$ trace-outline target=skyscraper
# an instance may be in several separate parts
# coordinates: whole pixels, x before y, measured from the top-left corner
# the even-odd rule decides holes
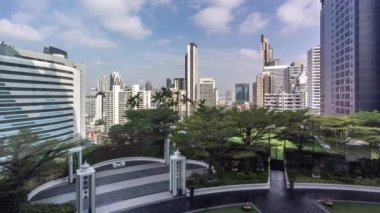
[[[171,88],[172,83],[171,79],[167,78],[166,81],[166,88],[169,89]]]
[[[316,114],[320,114],[320,96],[321,90],[320,79],[321,81],[320,74],[321,66],[320,55],[320,47],[318,46],[319,47],[314,47],[308,51],[307,56],[307,73],[306,71],[307,79],[307,106],[312,112]]]
[[[252,104],[255,106],[257,106],[257,82],[254,82],[252,85]]]
[[[124,88],[124,83],[122,78],[119,72],[115,71],[113,71],[110,76],[110,91],[114,90],[113,89],[113,86],[116,85],[120,85],[121,88]]]
[[[186,89],[185,86],[186,83],[184,78],[175,78],[174,81],[174,88],[177,90],[184,90]]]
[[[39,135],[41,141],[53,139],[61,140],[73,138],[77,134],[85,137],[85,108],[84,71],[84,66],[69,60],[66,52],[52,47],[45,48],[44,53],[30,50],[16,48],[2,42],[0,45],[0,91],[1,95],[0,110],[0,130],[2,137],[10,136],[16,134],[22,129],[29,129]]]
[[[284,65],[280,66],[266,66],[261,73],[256,76],[256,89],[257,93],[256,97],[257,103],[258,106],[263,107],[265,103],[265,94],[268,93],[277,93],[285,91],[285,71],[288,67],[287,65]]]
[[[190,43],[187,47],[187,52],[185,58],[185,70],[186,90],[186,94],[188,99],[195,103],[198,101],[198,72],[197,51],[197,45],[194,43]],[[193,110],[194,112],[194,105],[193,105],[189,103],[187,105],[187,114],[190,114]]]
[[[240,104],[242,103],[249,102],[249,83],[237,83],[239,84],[235,84],[235,102]]]
[[[146,91],[150,91],[154,89],[153,88],[151,81],[146,81],[145,85],[145,89]]]
[[[121,88],[121,85],[117,84],[113,86],[113,90],[105,93],[105,101],[106,105],[105,109],[106,113],[106,128],[108,129],[113,125],[126,123],[125,112],[127,109],[127,103],[128,99],[132,96],[132,91],[130,90],[125,90]]]
[[[201,78],[200,81],[199,85],[200,89],[200,100],[205,100],[205,106],[211,107],[215,107],[217,104],[218,99],[217,94],[217,90],[215,84],[215,79],[211,78]]]
[[[231,101],[232,99],[232,94],[231,90],[227,90],[226,93],[226,99],[227,101]]]
[[[380,5],[380,0],[352,0],[348,1],[334,0],[322,0],[321,23],[321,102],[321,113],[324,114],[342,115],[362,111],[380,110],[380,59],[380,49],[379,45],[380,41],[380,19],[379,15]]]
[[[295,87],[298,76],[304,71],[305,67],[303,63],[301,62],[293,62],[285,69],[284,78],[284,84],[285,92],[289,93],[293,91]]]
[[[106,75],[102,75],[104,76],[99,77],[97,81],[97,91],[100,92],[105,92],[110,90],[110,76]]]
[[[261,45],[260,51],[261,69],[262,69],[266,66],[275,66],[280,65],[280,59],[274,59],[274,51],[269,42],[269,39],[267,38],[263,35],[261,35],[260,43]]]

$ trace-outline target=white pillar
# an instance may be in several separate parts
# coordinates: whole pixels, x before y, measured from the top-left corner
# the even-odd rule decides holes
[[[169,191],[171,192],[172,196],[175,196],[186,195],[186,159],[178,150],[173,154],[175,155],[170,156],[170,163],[169,168],[170,166],[169,181]]]
[[[76,170],[77,176],[76,198],[77,209],[77,213],[83,213],[84,202],[88,202],[88,207],[87,212],[90,213],[96,213],[95,202],[95,169],[85,162],[80,169]]]
[[[170,143],[171,143],[170,139],[165,139],[164,150],[164,154],[165,164],[168,165],[170,164]]]
[[[73,183],[74,177],[74,171],[79,168],[82,164],[82,153],[83,147],[75,147],[68,150],[68,167],[69,183]],[[74,168],[74,155],[76,155],[76,168]]]

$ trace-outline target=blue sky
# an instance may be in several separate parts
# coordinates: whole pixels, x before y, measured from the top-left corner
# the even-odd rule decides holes
[[[163,86],[166,78],[184,77],[184,58],[187,43],[192,42],[198,43],[199,67],[199,77],[214,77],[221,94],[226,90],[233,90],[235,83],[252,83],[260,69],[258,59],[259,40],[262,33],[268,37],[275,50],[275,57],[281,59],[283,64],[306,59],[307,50],[319,44],[319,18],[320,0],[11,0],[0,0],[0,39],[16,46],[40,51],[45,46],[52,45],[67,51],[70,59],[87,65],[86,80],[87,88],[95,86],[97,77],[103,74],[110,74],[114,69],[121,73],[127,84],[142,83],[148,80],[152,81],[154,87]]]

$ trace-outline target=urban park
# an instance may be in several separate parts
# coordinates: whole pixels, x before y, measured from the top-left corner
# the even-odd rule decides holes
[[[38,137],[28,129],[23,130],[17,135],[1,139],[1,156],[11,156],[0,162],[0,205],[7,212],[192,212],[380,212],[380,112],[362,112],[345,116],[315,116],[306,111],[274,112],[264,108],[253,107],[247,110],[240,110],[236,108],[210,108],[200,104],[190,116],[181,116],[173,100],[161,98],[157,109],[135,110],[133,106],[137,100],[131,100],[126,115],[128,123],[112,126],[101,144],[93,144],[78,138],[67,141],[50,141],[37,143]]]

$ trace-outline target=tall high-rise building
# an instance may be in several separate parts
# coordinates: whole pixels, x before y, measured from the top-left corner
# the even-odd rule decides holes
[[[362,111],[380,110],[380,45],[380,19],[379,15],[380,5],[380,0],[352,0],[348,1],[334,0],[322,0],[321,21],[321,102],[321,113],[325,114],[342,115]]]
[[[280,66],[268,66],[264,67],[262,72],[256,76],[256,88],[257,94],[256,96],[257,106],[264,107],[265,103],[265,94],[270,93],[277,93],[285,91],[285,71],[288,67],[287,65],[284,65]]]
[[[318,46],[319,47],[314,47],[308,51],[307,56],[307,73],[306,71],[307,79],[307,107],[315,114],[320,114],[320,99],[321,87],[320,83],[321,77],[320,79],[321,63],[320,58],[321,56],[320,51],[320,47]]]
[[[252,104],[255,106],[257,106],[257,82],[254,82],[252,85]]]
[[[127,103],[128,99],[132,96],[132,91],[130,90],[123,90],[120,85],[114,85],[112,91],[109,91],[105,93],[105,98],[106,124],[106,128],[109,129],[113,125],[126,123],[125,113],[127,109]]]
[[[166,88],[169,89],[171,88],[172,84],[172,83],[171,79],[167,78],[166,81]]]
[[[140,85],[138,84],[133,84],[131,88],[132,94],[132,96],[136,96],[140,90]]]
[[[0,92],[1,96],[0,109],[0,132],[3,137],[14,135],[18,133],[20,129],[29,129],[39,135],[41,141],[53,139],[62,140],[70,139],[78,134],[85,138],[85,109],[84,70],[84,66],[69,60],[66,52],[53,47],[49,47],[45,48],[44,53],[30,50],[16,48],[2,42],[0,45]]]
[[[152,91],[153,89],[153,87],[151,81],[146,81],[145,86],[145,90],[148,91]]]
[[[249,83],[237,83],[239,84],[235,84],[235,102],[238,103],[242,103],[249,102]]]
[[[110,90],[110,76],[106,75],[102,75],[104,76],[99,77],[97,81],[97,91],[100,92],[105,92]]]
[[[295,82],[294,88],[289,92],[281,91],[283,92],[270,93],[266,93],[265,96],[265,101],[264,106],[268,108],[269,110],[280,111],[289,110],[294,111],[299,110],[306,109],[307,89],[307,78],[305,72],[306,71],[302,71],[296,79]]]
[[[185,85],[186,85],[185,78],[175,78],[174,81],[174,88],[177,90],[186,90]]]
[[[227,90],[226,93],[226,100],[228,101],[232,101],[232,94],[231,90]]]
[[[266,66],[276,66],[280,65],[280,59],[274,59],[274,51],[269,42],[269,39],[267,38],[263,35],[261,35],[260,44],[261,47],[260,50],[261,70],[262,69]]]
[[[124,88],[124,83],[123,79],[120,74],[119,72],[115,71],[113,71],[110,76],[110,91],[114,90],[113,89],[113,86],[116,85],[120,85],[121,88]]]
[[[138,93],[141,99],[141,101],[138,107],[138,109],[150,109],[151,107],[151,91],[147,91],[141,90],[142,91],[138,91]]]
[[[195,103],[198,101],[198,71],[197,50],[197,45],[194,43],[190,43],[187,47],[187,52],[185,58],[185,71],[186,91],[187,95],[186,93],[188,99]],[[193,110],[194,112],[194,104],[187,103],[187,114],[190,114]]]
[[[293,91],[295,89],[296,81],[298,77],[304,71],[305,67],[305,65],[301,62],[293,62],[285,69],[284,74],[284,84],[285,92],[289,93]]]
[[[215,79],[211,78],[200,78],[199,89],[200,87],[200,95],[199,99],[201,100],[205,100],[205,106],[211,107],[215,107],[217,105],[218,99],[217,94],[217,90],[215,84]]]

